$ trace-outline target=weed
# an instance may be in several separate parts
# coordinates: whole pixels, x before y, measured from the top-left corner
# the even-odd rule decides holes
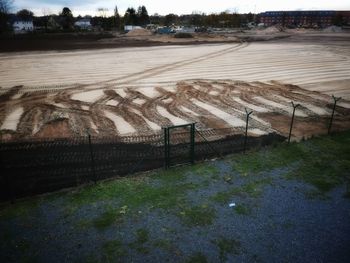
[[[233,239],[229,239],[222,237],[217,240],[211,241],[215,244],[216,244],[219,250],[220,260],[222,261],[226,261],[227,259],[227,254],[240,254],[241,252],[241,245],[240,241]]]
[[[266,178],[262,179],[249,182],[248,183],[238,187],[236,187],[232,189],[227,191],[219,192],[210,198],[213,200],[220,203],[225,203],[229,202],[232,197],[233,196],[238,195],[242,196],[246,196],[254,198],[261,196],[263,188],[266,184],[271,184],[272,180],[271,178]]]
[[[305,146],[301,144],[294,143],[288,146],[282,144],[274,148],[269,147],[264,149],[260,151],[252,152],[246,155],[236,155],[232,161],[232,168],[237,171],[243,175],[250,173],[258,173],[264,171],[268,171],[280,167],[286,166],[291,164],[296,161],[301,160],[306,155],[306,151]]]
[[[251,208],[243,205],[237,205],[235,208],[236,213],[242,215],[250,215],[252,211],[251,212]]]
[[[149,248],[145,247],[145,243],[149,241],[149,233],[147,229],[138,229],[136,232],[136,240],[132,243],[129,244],[130,247],[135,249],[140,253],[144,254],[148,254],[149,252]]]
[[[190,263],[206,263],[208,262],[206,258],[202,253],[198,252],[194,254],[185,262]]]
[[[159,239],[153,242],[153,246],[163,249],[163,250],[172,251],[173,247],[172,243],[169,240],[165,239]]]
[[[122,218],[121,214],[116,210],[112,208],[109,208],[105,211],[98,217],[93,220],[93,226],[100,230],[103,230],[107,228],[118,221],[120,221]]]
[[[213,222],[216,216],[216,212],[213,208],[209,207],[206,205],[201,205],[203,206],[198,206],[188,207],[184,209],[179,214],[180,217],[186,225],[193,226],[202,226],[211,225]]]
[[[122,242],[118,240],[112,240],[104,243],[102,247],[103,253],[107,260],[107,262],[119,262],[121,257],[125,256],[126,255],[126,251],[123,246]]]
[[[136,232],[136,237],[137,237],[136,241],[138,244],[142,244],[146,243],[149,239],[149,233],[147,229],[138,229]]]

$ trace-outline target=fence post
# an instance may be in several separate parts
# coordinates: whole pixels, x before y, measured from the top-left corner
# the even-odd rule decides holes
[[[164,127],[166,128],[163,128],[164,132],[164,168],[167,169],[168,167],[168,128]]]
[[[95,168],[94,158],[92,145],[91,140],[91,136],[89,132],[90,131],[87,131],[88,135],[89,147],[90,153],[91,169],[92,167],[93,176],[95,184],[97,183],[97,178]]]
[[[328,129],[328,136],[331,132],[331,129],[333,121],[335,111],[337,102],[342,99],[340,98],[342,97],[338,97],[338,98],[333,95],[332,96],[332,97],[334,101],[334,103],[331,117]]]
[[[191,164],[194,164],[195,160],[195,123],[192,123],[191,126],[191,147],[190,154]]]
[[[252,111],[248,112],[247,109],[247,108],[245,108],[246,116],[246,127],[245,132],[244,147],[244,151],[243,151],[245,154],[247,141],[248,124],[250,115],[254,112]]]
[[[300,104],[295,104],[293,103],[295,102],[291,101],[293,107],[293,111],[291,123],[290,128],[288,140],[288,145],[290,142],[292,131],[293,125],[295,113],[296,108],[300,106]]]

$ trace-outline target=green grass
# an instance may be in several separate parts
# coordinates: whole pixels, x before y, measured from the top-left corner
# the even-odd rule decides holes
[[[208,262],[206,258],[202,253],[198,252],[194,254],[187,260],[186,259],[186,263],[206,263]]]
[[[255,198],[260,197],[263,192],[263,187],[268,184],[272,184],[272,179],[270,178],[263,178],[265,179],[260,179],[249,182],[241,186],[237,187],[235,187],[227,191],[218,192],[218,193],[211,197],[212,200],[217,202],[220,203],[225,203],[229,202],[232,198],[234,196],[238,196]]]
[[[202,206],[197,206],[187,207],[183,209],[182,210],[179,214],[180,217],[184,224],[190,226],[204,226],[211,225],[215,219],[216,218],[216,214],[215,209],[212,208],[207,205],[200,205]]]
[[[136,232],[136,240],[132,243],[129,244],[129,248],[130,247],[136,250],[140,253],[144,254],[148,254],[150,249],[144,245],[149,241],[149,231],[146,229],[138,229]]]
[[[283,167],[292,163],[303,159],[306,153],[305,152],[306,150],[304,144],[293,143],[289,145],[283,144],[278,145],[274,147],[268,147],[259,151],[255,151],[244,155],[242,154],[234,156],[232,160],[232,166],[233,170],[238,172],[243,175],[245,175],[253,173],[257,173],[265,171],[269,171],[281,167]]]
[[[106,242],[105,242],[102,247],[103,254],[106,260],[106,262],[122,262],[121,257],[125,256],[126,255],[126,251],[121,241],[117,240],[111,240]]]
[[[114,223],[121,222],[122,220],[122,216],[117,209],[109,208],[105,211],[99,216],[94,219],[93,219],[92,223],[94,227],[100,230],[103,230],[109,227]]]
[[[246,205],[238,204],[240,205],[236,205],[235,210],[237,214],[244,215],[250,215],[251,213],[252,212],[250,207]]]
[[[149,239],[149,233],[147,229],[138,229],[136,232],[136,241],[138,244],[142,244],[146,243]]]
[[[235,239],[228,239],[224,237],[222,237],[217,240],[211,241],[217,246],[219,250],[219,254],[220,260],[221,261],[223,262],[227,260],[227,254],[235,254],[237,255],[241,253],[241,242]]]
[[[287,178],[301,180],[314,186],[319,191],[322,193],[326,193],[335,187],[343,183],[348,184],[350,181],[350,131],[334,136],[315,138],[309,141],[304,142],[303,144],[308,146],[308,150],[298,168],[288,173]]]

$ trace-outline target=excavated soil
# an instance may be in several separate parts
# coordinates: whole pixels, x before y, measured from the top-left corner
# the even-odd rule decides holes
[[[333,130],[349,129],[350,89],[350,57],[349,38],[347,34],[327,36],[322,35],[322,41],[317,40],[321,36],[303,34],[302,37],[291,36],[290,43],[282,42],[246,43],[178,46],[50,52],[4,53],[0,55],[0,127],[2,139],[57,138],[87,135],[87,131],[96,136],[113,136],[120,138],[131,136],[137,141],[140,136],[159,133],[162,127],[193,122],[197,122],[197,128],[203,131],[217,130],[215,134],[241,134],[245,132],[246,113],[245,109],[254,111],[249,121],[249,132],[253,137],[276,132],[284,136],[288,134],[292,110],[291,101],[302,105],[297,109],[293,132],[294,139],[327,132],[328,123],[332,112],[333,102],[331,95],[343,97],[337,105]]]
[[[333,106],[331,96],[314,91],[309,91],[294,85],[284,84],[276,81],[266,82],[247,82],[227,80],[214,81],[210,80],[190,80],[178,82],[175,86],[135,87],[107,86],[100,88],[95,87],[87,90],[84,86],[71,88],[59,91],[55,90],[42,90],[27,92],[25,87],[14,87],[0,96],[0,123],[2,139],[45,138],[65,138],[73,136],[85,136],[87,131],[96,136],[133,136],[137,142],[137,136],[151,135],[157,132],[163,127],[195,122],[198,129],[203,131],[216,130],[224,135],[231,134],[241,134],[245,132],[246,111],[253,111],[249,123],[249,132],[252,137],[276,132],[284,136],[288,135],[292,111],[291,101],[301,104],[296,111],[296,117],[293,132],[295,138],[307,137],[312,135],[326,133]],[[342,99],[342,104],[337,106],[334,128],[339,130],[350,129],[350,102]],[[19,108],[23,109],[18,115],[12,113]]]

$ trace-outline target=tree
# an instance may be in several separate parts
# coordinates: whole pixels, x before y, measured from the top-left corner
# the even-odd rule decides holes
[[[173,14],[169,14],[165,16],[165,19],[164,24],[167,26],[171,26],[172,24],[176,24],[178,17],[177,15]]]
[[[148,12],[145,6],[139,6],[137,15],[138,17],[138,24],[142,26],[144,26],[148,24],[149,24],[150,20],[148,13]]]
[[[61,13],[60,12],[61,24],[64,30],[68,30],[72,28],[74,23],[74,20],[73,15],[71,11],[68,7],[64,7]]]
[[[34,16],[34,13],[32,11],[25,9],[21,9],[23,10],[18,11],[16,15],[17,15],[17,17],[21,19],[26,21],[28,20],[32,20]]]
[[[114,18],[115,26],[118,30],[120,29],[121,21],[120,16],[118,11],[118,7],[116,6],[115,5],[114,14]]]
[[[12,7],[13,0],[0,0],[0,34],[6,32],[10,30],[9,19],[9,15],[8,15]]]
[[[137,19],[136,10],[133,8],[128,8],[125,13],[124,17],[124,21],[125,25],[136,25],[137,23]]]

